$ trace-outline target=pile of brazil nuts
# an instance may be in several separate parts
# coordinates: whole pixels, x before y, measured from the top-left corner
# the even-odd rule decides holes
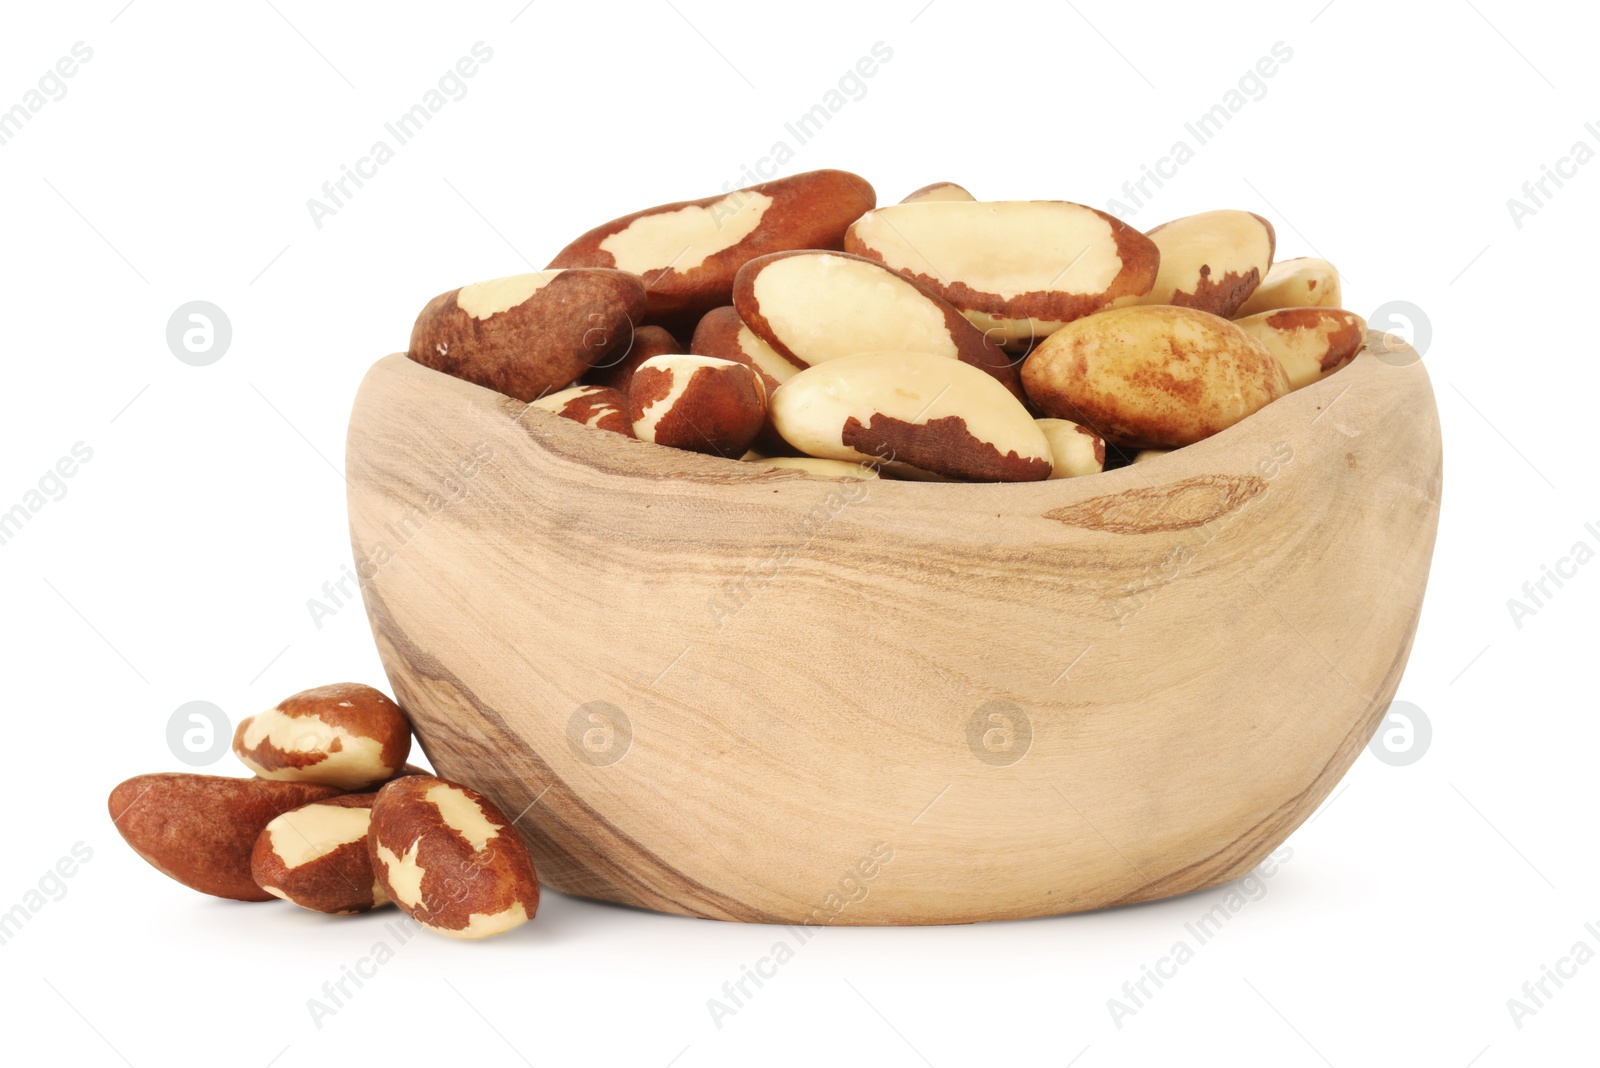
[[[1275,260],[1276,235],[1269,221],[1247,211],[1221,210],[1180,218],[1142,233],[1112,215],[1068,201],[979,201],[955,183],[935,183],[883,208],[866,180],[845,171],[818,170],[699,200],[667,204],[623,216],[575,238],[541,271],[467,285],[434,298],[418,315],[407,350],[410,359],[592,427],[666,446],[829,476],[1006,482],[1082,476],[1193,444],[1348,364],[1365,344],[1366,322],[1340,306],[1340,275],[1322,258]]]
[[[201,893],[242,901],[281,899],[315,912],[350,916],[392,903],[424,928],[457,939],[481,939],[515,929],[536,913],[540,888],[526,847],[503,812],[477,792],[405,764],[411,745],[411,725],[401,709],[381,691],[360,684],[341,683],[307,690],[239,723],[232,748],[255,778],[178,773],[141,774],[120,784],[109,795],[111,819],[129,846],[158,871]]]

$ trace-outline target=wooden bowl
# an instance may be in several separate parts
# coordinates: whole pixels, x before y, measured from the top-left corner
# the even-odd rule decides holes
[[[392,355],[373,365],[356,398],[347,446],[350,524],[368,612],[387,675],[437,771],[487,793],[518,823],[544,883],[563,892],[692,916],[775,923],[934,924],[1048,915],[1167,897],[1229,881],[1249,871],[1318,805],[1368,742],[1398,686],[1419,615],[1439,514],[1442,443],[1428,374],[1398,339],[1373,335],[1385,347],[1208,440],[1152,462],[1088,478],[1013,485],[848,482],[673,450],[586,428]]]

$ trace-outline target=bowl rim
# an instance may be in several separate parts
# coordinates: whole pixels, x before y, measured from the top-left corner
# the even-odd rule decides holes
[[[526,430],[541,448],[566,462],[620,476],[647,476],[663,481],[751,488],[801,483],[847,486],[865,481],[879,501],[922,507],[941,504],[964,509],[1034,510],[1062,504],[1063,498],[1086,499],[1157,487],[1195,473],[1230,469],[1221,458],[1238,447],[1270,437],[1269,428],[1315,421],[1350,390],[1364,390],[1372,378],[1396,372],[1419,373],[1422,390],[1433,401],[1432,387],[1420,355],[1399,336],[1369,328],[1366,345],[1351,362],[1319,380],[1283,396],[1222,431],[1156,459],[1086,476],[1023,482],[928,481],[888,478],[859,480],[678,449],[588,427],[544,409],[412,361],[403,351],[391,357],[437,377],[440,387],[464,390],[475,406],[495,405]],[[1373,382],[1370,388],[1396,390]]]

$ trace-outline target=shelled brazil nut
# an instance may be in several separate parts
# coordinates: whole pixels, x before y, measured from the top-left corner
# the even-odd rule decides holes
[[[873,462],[947,478],[1002,482],[1043,480],[1051,476],[1054,460],[1046,437],[1022,404],[987,373],[959,361],[917,351],[844,355],[801,371],[775,393],[772,408],[773,423],[783,438],[807,455],[840,460]]]
[[[629,383],[628,409],[634,434],[640,440],[732,458],[743,455],[762,428],[767,414],[767,394],[760,376],[746,364],[697,355],[663,355],[648,360],[636,370]]]
[[[630,437],[634,435],[625,395],[617,389],[598,385],[579,385],[543,397],[533,402],[531,407],[548,411],[586,426],[616,432]]]
[[[645,313],[646,297],[643,282],[633,274],[609,269],[579,268],[568,270],[546,270],[473,284],[438,295],[423,308],[413,328],[408,355],[419,363],[527,402],[568,385],[624,338]]]
[[[1064,201],[923,201],[878,208],[855,221],[845,233],[844,250],[882,263],[941,296],[997,342],[1016,344],[1047,335],[1067,322],[1149,293],[1156,281],[1160,256],[1154,241],[1117,218],[1099,210]]]
[[[1171,450],[1193,444],[1349,364],[1365,345],[1366,322],[1342,308],[1339,272],[1320,257],[1277,259],[1277,233],[1266,217],[1241,209],[1212,210],[1173,219],[1143,233],[1104,211],[1060,199],[981,201],[954,181],[933,182],[882,208],[866,179],[845,171],[819,170],[634,212],[592,229],[555,254],[548,270],[451,291],[428,305],[413,332],[412,358],[516,397],[583,426],[730,460],[782,458],[780,466],[824,479],[863,462],[884,479],[1019,481],[1084,477],[1123,464],[1137,451]],[[929,360],[944,360],[976,375],[936,368]],[[1007,394],[1006,404],[980,378]]]
[[[728,301],[734,275],[743,264],[758,256],[788,249],[839,247],[846,227],[875,204],[875,193],[867,180],[845,171],[821,170],[778,179],[721,195],[666,204],[629,214],[601,225],[576,238],[549,263],[552,268],[614,268],[641,276],[648,293],[650,314],[656,318],[687,314],[698,315]]]
[[[1152,290],[1138,301],[1142,304],[1171,304],[1205,311],[1230,318],[1251,296],[1270,271],[1276,244],[1275,230],[1267,220],[1251,212],[1220,210],[1184,217],[1158,226],[1146,232],[1160,252],[1160,268]]]
[[[810,366],[853,353],[876,351],[911,351],[961,360],[989,374],[1021,400],[1022,392],[1015,362],[948,303],[876,261],[848,254],[813,251],[789,251],[756,258],[742,267],[734,281],[734,306],[741,319],[777,352],[795,365]]]
[[[372,864],[383,893],[403,911],[429,930],[455,938],[474,940],[505,933],[532,918],[538,907],[539,885],[525,847],[504,814],[477,791],[427,775],[394,780],[379,791],[373,805],[368,843]]]
[[[1260,341],[1285,369],[1292,389],[1299,389],[1323,378],[1349,363],[1365,343],[1367,324],[1363,318],[1344,309],[1316,307],[1293,307],[1259,313],[1233,320],[1239,327]]]
[[[457,938],[482,938],[507,933],[535,914],[539,883],[527,850],[512,824],[481,794],[401,761],[410,744],[410,722],[399,707],[374,688],[343,683],[304,691],[241,723],[235,752],[252,770],[289,777],[244,779],[187,773],[137,775],[114,787],[107,802],[115,827],[136,853],[163,874],[203,894],[249,902],[284,900],[317,913],[345,917],[396,903],[424,927]],[[363,792],[346,791],[334,783],[376,786]],[[309,771],[333,782],[295,780]],[[375,767],[384,773],[382,782],[369,783]]]
[[[1051,335],[1031,354],[1022,371],[1028,394],[1048,416],[1084,423],[1102,433],[1108,442],[1123,447],[1179,447],[1195,443],[1231,425],[1291,391],[1285,370],[1260,341],[1233,322],[1185,307],[1152,305],[1117,309],[1070,323]]]
[[[251,877],[264,892],[313,911],[341,915],[368,911],[389,902],[374,874],[367,841],[375,793],[343,794],[312,802],[278,816],[266,825],[257,838],[251,856]]]
[[[1342,289],[1338,272],[1328,261],[1315,257],[1301,257],[1275,262],[1255,291],[1235,313],[1238,318],[1272,310],[1295,307],[1339,307],[1342,302]]]

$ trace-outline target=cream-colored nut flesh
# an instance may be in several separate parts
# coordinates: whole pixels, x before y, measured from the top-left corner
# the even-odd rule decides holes
[[[1157,272],[1157,252],[1148,238],[1110,216],[1082,205],[1055,201],[925,201],[888,206],[865,213],[846,233],[845,251],[877,260],[937,292],[996,342],[1009,343],[1046,335],[1060,324],[1148,292]]]
[[[599,248],[614,257],[616,269],[644,275],[670,268],[681,271],[688,271],[707,258],[737,245],[755,231],[773,200],[761,193],[743,189],[707,206],[689,205],[674,211],[645,214],[599,243]]]
[[[376,848],[377,858],[384,868],[383,878],[391,888],[394,901],[408,909],[420,908],[423,904],[422,885],[425,872],[418,862],[421,840],[413,843],[405,853],[399,854],[380,844]]]
[[[798,470],[822,477],[857,479],[876,479],[880,477],[873,465],[840,460],[811,457],[754,457],[746,456],[745,460],[785,469]]]
[[[1342,287],[1337,269],[1326,260],[1314,257],[1300,257],[1273,263],[1265,278],[1248,300],[1234,314],[1237,319],[1281,308],[1312,307],[1340,307],[1342,303]]]
[[[1147,234],[1160,251],[1159,272],[1151,292],[1136,301],[1142,304],[1176,304],[1228,317],[1234,314],[1270,271],[1275,245],[1274,231],[1268,220],[1247,211],[1217,210],[1184,217],[1155,227]]]
[[[589,385],[576,385],[563,390],[548,394],[532,402],[530,407],[555,412],[561,411],[570,401],[596,395],[608,387]]]
[[[817,253],[783,256],[764,264],[754,276],[752,294],[773,335],[808,366],[860,352],[907,351],[954,359],[958,354],[944,308],[903,277],[877,264],[838,254]]]
[[[903,198],[902,203],[940,202],[951,201],[972,201],[977,199],[962,186],[949,182],[938,182],[922,187]]]
[[[370,808],[311,804],[276,818],[267,827],[272,849],[287,868],[294,869],[327,855],[340,847],[361,841],[367,835],[370,824]]]
[[[689,351],[693,354],[743,363],[757,372],[769,394],[802,369],[774,349],[742,320],[733,306],[723,306],[712,310],[703,316],[692,338]]]
[[[667,357],[655,357],[645,363],[673,373],[669,392],[643,406],[641,418],[634,423],[635,433],[641,441],[656,441],[656,428],[662,418],[678,404],[688,387],[695,369],[702,367],[720,367],[734,362],[711,357],[684,354]]]
[[[787,381],[802,369],[786,359],[745,325],[738,333],[738,350],[748,358],[749,364],[763,376],[763,380],[769,378],[778,385]]]
[[[1260,341],[1231,321],[1195,309],[1166,305],[1115,308],[1071,323],[1049,337],[1029,355],[1021,371],[1028,398],[1047,416],[1078,421],[1100,432],[1109,443],[1125,448],[1177,447],[1197,442],[1234,424],[1290,391],[1284,369]]]
[[[324,758],[309,767],[264,768],[243,751],[238,753],[242,761],[260,778],[284,781],[311,781],[341,784],[382,781],[396,771],[384,763],[382,742],[328,723],[316,715],[289,716],[274,708],[254,715],[241,737],[247,750],[253,750],[264,742],[285,753],[322,754]]]
[[[1287,372],[1292,389],[1299,389],[1318,381],[1349,363],[1365,344],[1367,325],[1363,318],[1344,309],[1313,307],[1277,309],[1234,320],[1236,325],[1262,342]]]
[[[936,474],[978,481],[1023,481],[1047,479],[1054,462],[1047,440],[1025,408],[1003,386],[982,371],[959,361],[918,353],[864,353],[836,358],[798,373],[774,394],[770,411],[772,423],[782,437],[801,452],[814,457],[861,462],[890,460]]]
[[[477,851],[483,850],[490,841],[498,837],[501,830],[500,826],[490,820],[478,803],[457,787],[444,783],[440,783],[429,788],[425,794],[425,799],[436,807],[444,825],[455,831]]]
[[[457,305],[474,319],[484,319],[518,306],[534,295],[561,273],[560,268],[510,276],[463,286],[457,293]]]
[[[701,368],[718,369],[733,365],[736,361],[690,354],[671,354],[652,358],[640,366],[672,372],[671,385],[666,394],[643,405],[641,417],[634,422],[635,433],[641,440],[653,442],[657,440],[657,428],[662,418],[678,406],[690,384],[696,370]]]
[[[553,412],[592,428],[609,429],[631,435],[623,394],[610,387],[591,385],[578,385],[543,397],[532,402],[529,406]]]
[[[1078,477],[1103,472],[1105,460],[1105,442],[1094,431],[1069,420],[1054,418],[1042,418],[1035,421],[1043,432],[1050,447],[1053,460],[1051,479]]]
[[[460,940],[477,940],[502,934],[526,922],[529,918],[525,908],[519,900],[496,914],[471,913],[466,926],[458,929],[430,926],[428,928],[436,933]]]
[[[1176,450],[1168,449],[1144,449],[1137,452],[1133,458],[1132,462],[1136,464],[1151,462]]]

